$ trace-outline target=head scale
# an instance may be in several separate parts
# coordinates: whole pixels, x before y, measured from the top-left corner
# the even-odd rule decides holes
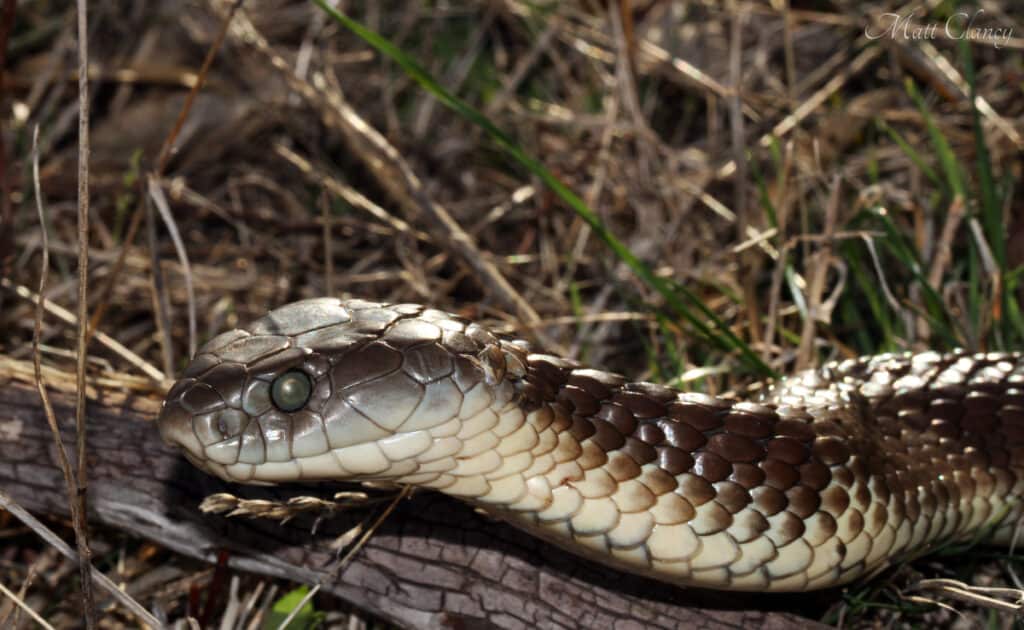
[[[183,449],[187,458],[201,468],[230,481],[261,483],[298,480],[396,480],[418,472],[423,455],[447,434],[454,436],[467,418],[484,412],[498,414],[513,407],[514,388],[507,376],[515,376],[522,352],[513,344],[502,342],[478,325],[443,312],[412,304],[390,305],[362,301],[321,298],[296,302],[276,309],[246,328],[222,333],[204,345],[167,396],[157,423],[164,440]]]

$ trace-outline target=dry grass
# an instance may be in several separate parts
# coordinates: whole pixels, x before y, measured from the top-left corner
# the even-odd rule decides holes
[[[944,35],[945,6],[938,2],[801,3],[644,1],[533,3],[530,2],[346,3],[351,16],[390,39],[452,92],[474,106],[577,193],[629,250],[659,278],[683,285],[771,370],[783,374],[827,359],[893,349],[1020,347],[1013,268],[1024,263],[1024,219],[1018,194],[1024,133],[1024,11],[1007,2],[986,1],[975,26],[1008,31],[1007,40],[960,43]],[[90,372],[130,372],[155,382],[181,368],[194,344],[283,302],[329,293],[434,304],[630,376],[716,392],[743,390],[763,376],[736,352],[707,341],[604,245],[591,226],[473,124],[444,107],[391,62],[308,3],[249,0],[235,14],[227,1],[89,3],[91,123],[89,253]],[[43,249],[31,174],[31,129],[39,125],[39,178],[51,242],[46,299],[71,309],[76,302],[78,60],[74,5],[37,1],[0,15],[0,50],[7,51],[0,96],[2,111],[0,241],[0,353],[18,361],[31,357],[35,305],[13,288],[38,286]],[[182,618],[192,589],[233,589],[242,609],[268,607],[280,588],[176,559],[153,545],[101,530],[91,534],[95,565],[141,600]],[[55,627],[76,627],[81,616],[74,566],[0,512],[0,581]],[[899,577],[836,604],[830,619],[848,625],[956,625],[958,614],[885,596],[902,588]],[[44,364],[73,371],[76,328],[47,314],[40,333]],[[887,32],[885,14],[916,15],[915,25],[939,24],[934,36],[910,39]],[[99,627],[130,623],[97,593]],[[985,587],[1007,573],[990,562],[977,569]],[[941,599],[979,622],[986,616],[956,597]],[[0,621],[28,617],[0,596]],[[959,566],[931,564],[931,576],[965,576]],[[191,332],[188,295],[194,294],[195,329]],[[98,340],[104,331],[126,351]]]

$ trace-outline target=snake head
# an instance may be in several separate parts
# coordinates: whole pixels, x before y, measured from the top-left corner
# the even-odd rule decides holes
[[[491,407],[509,406],[513,393],[508,375],[522,369],[513,348],[480,326],[441,311],[410,304],[391,305],[354,300],[323,298],[295,302],[272,311],[247,327],[223,333],[205,343],[167,395],[157,423],[164,441],[181,448],[191,463],[226,480],[247,483],[323,480],[379,481],[400,479],[419,471],[419,457],[462,422],[459,417]]]

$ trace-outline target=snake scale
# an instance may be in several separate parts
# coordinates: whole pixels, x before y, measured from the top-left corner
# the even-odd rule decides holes
[[[994,542],[1007,542],[1022,511],[1019,499],[1024,491],[1024,354],[893,354],[842,361],[781,381],[758,402],[735,401],[626,379],[563,358],[531,352],[526,342],[498,337],[479,324],[425,306],[320,298],[283,305],[245,328],[223,333],[205,344],[166,397],[158,422],[164,440],[180,447],[193,464],[228,481],[271,484],[293,481],[389,482],[433,489],[459,498],[570,551],[626,571],[677,584],[729,590],[800,591],[840,585],[945,542],[967,538],[990,526]]]

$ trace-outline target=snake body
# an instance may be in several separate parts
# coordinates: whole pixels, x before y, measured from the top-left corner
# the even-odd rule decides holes
[[[532,353],[525,342],[499,338],[479,324],[424,306],[320,298],[279,307],[246,328],[222,333],[203,347],[168,394],[159,419],[161,435],[200,468],[229,481],[253,484],[319,480],[408,484],[457,496],[561,547],[620,569],[678,584],[729,590],[794,591],[837,586],[940,544],[972,536],[989,526],[995,541],[1008,541],[1020,513],[1024,487],[1024,355],[1013,353],[969,355],[961,352],[887,355],[843,361],[784,380],[758,402],[735,401],[633,381],[554,356]]]

